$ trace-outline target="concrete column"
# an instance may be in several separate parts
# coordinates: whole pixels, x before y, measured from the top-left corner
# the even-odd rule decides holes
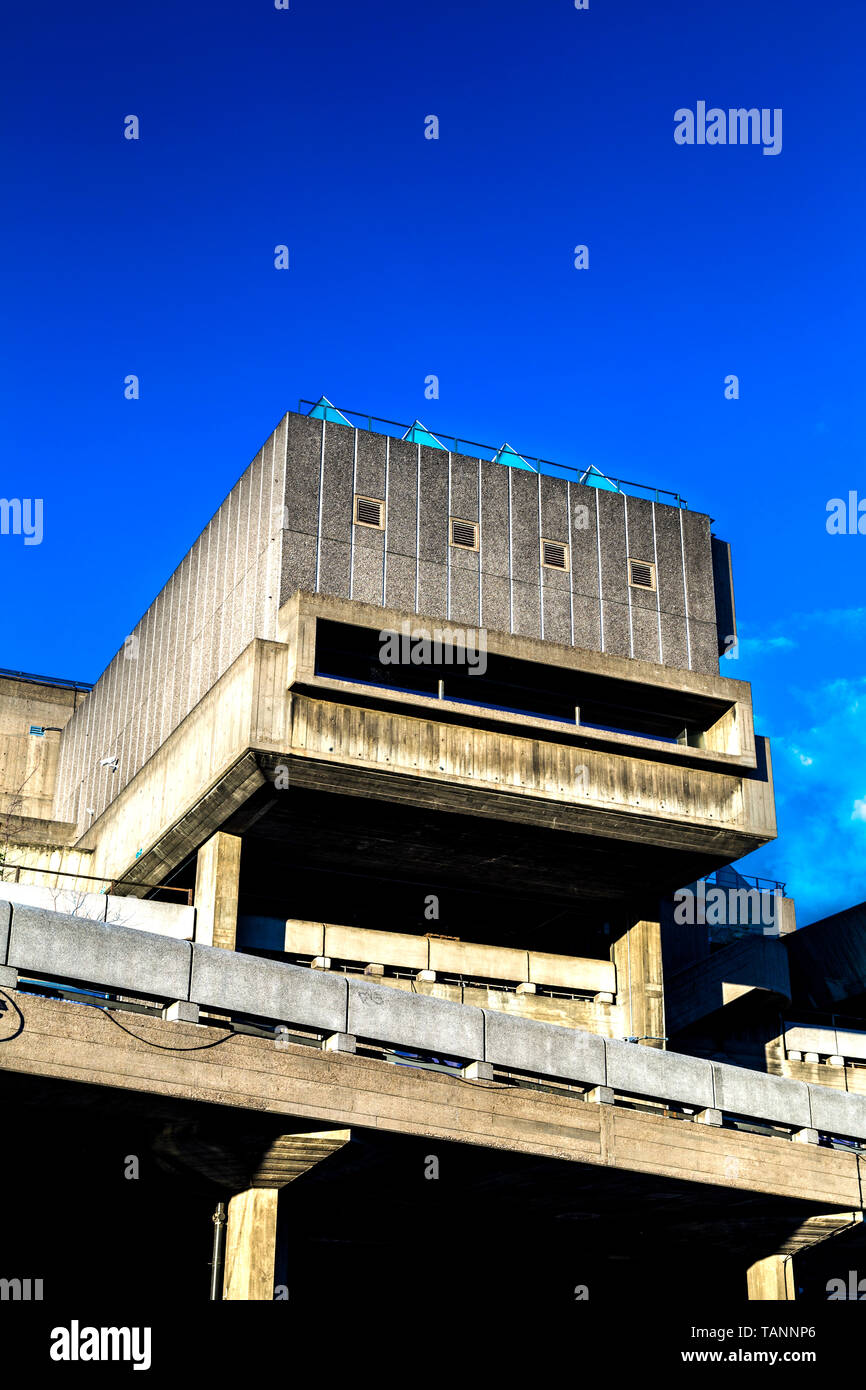
[[[272,1301],[274,1296],[275,1253],[279,1189],[256,1186],[236,1195],[229,1202],[227,1227],[223,1295],[223,1300]]]
[[[790,1255],[774,1254],[759,1260],[749,1267],[747,1275],[748,1300],[753,1301],[793,1301],[796,1297],[793,1269],[793,1261]]]
[[[617,972],[617,1001],[625,1010],[629,1035],[640,1038],[645,1045],[661,1049],[664,1045],[665,1026],[661,934],[659,922],[639,921],[632,926],[615,942],[611,953]]]
[[[241,848],[241,838],[218,831],[198,850],[195,892],[196,922],[195,940],[204,944],[234,950],[236,946],[236,937]]]

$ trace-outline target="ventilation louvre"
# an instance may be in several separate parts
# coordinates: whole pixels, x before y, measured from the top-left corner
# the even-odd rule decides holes
[[[477,523],[451,517],[451,531],[450,544],[455,547],[473,550],[478,550],[478,527]]]
[[[566,571],[569,569],[569,554],[567,544],[559,542],[542,539],[541,543],[542,555],[542,566],[549,568],[553,568]]]
[[[629,586],[649,590],[655,590],[656,586],[655,575],[655,565],[650,562],[645,562],[629,559]]]
[[[384,501],[357,495],[355,501],[355,524],[371,527],[378,529],[383,529],[384,523]]]

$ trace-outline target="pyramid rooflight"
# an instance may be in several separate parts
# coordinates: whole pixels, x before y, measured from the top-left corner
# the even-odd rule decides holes
[[[417,418],[401,438],[405,441],[445,450],[445,446],[427,430],[421,421]]]
[[[351,427],[350,422],[324,395],[308,414],[310,418],[322,419],[330,422],[343,424]]]
[[[579,480],[581,484],[595,487],[601,490],[605,490],[620,493],[622,489],[593,465],[591,465],[581,476]]]
[[[491,461],[498,462],[510,466],[534,472],[538,471],[528,462],[521,456],[506,442],[497,450]]]

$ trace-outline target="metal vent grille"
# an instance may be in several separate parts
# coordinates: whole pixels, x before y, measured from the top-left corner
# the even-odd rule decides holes
[[[455,547],[473,550],[478,550],[478,524],[473,522],[451,518],[451,533],[450,544]]]
[[[554,568],[562,570],[568,570],[569,564],[568,546],[563,543],[542,539],[541,545],[542,549],[542,563],[544,567]]]
[[[384,501],[361,496],[355,496],[355,524],[383,529],[384,521]]]
[[[648,562],[629,559],[629,586],[650,590],[654,590],[656,586],[655,573],[655,564]]]

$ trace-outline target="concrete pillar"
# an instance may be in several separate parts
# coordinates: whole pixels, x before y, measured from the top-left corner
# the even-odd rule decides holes
[[[793,1269],[793,1261],[790,1255],[774,1254],[759,1260],[749,1267],[747,1274],[748,1299],[752,1301],[793,1301],[796,1297]]]
[[[255,1187],[231,1197],[228,1208],[223,1295],[223,1300],[272,1301],[274,1296],[275,1254],[279,1189],[275,1188]]]
[[[204,944],[234,950],[236,946],[237,917],[241,850],[241,838],[218,831],[198,850],[195,892],[196,924],[195,940]]]
[[[625,1010],[629,1036],[637,1037],[646,1045],[661,1049],[664,1045],[665,1026],[661,934],[659,922],[639,921],[628,929],[615,943],[611,953],[617,972],[617,1001]]]

